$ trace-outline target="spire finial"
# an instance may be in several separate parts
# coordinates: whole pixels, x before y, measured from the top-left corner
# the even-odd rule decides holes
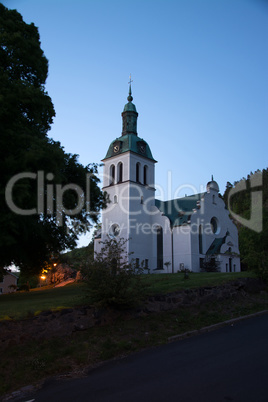
[[[129,95],[127,99],[130,103],[132,100],[133,100],[131,88],[131,84],[133,81],[131,78],[131,73],[129,79],[131,80],[128,82],[129,86]]]
[[[212,174],[211,179],[213,182],[214,180],[213,175]]]

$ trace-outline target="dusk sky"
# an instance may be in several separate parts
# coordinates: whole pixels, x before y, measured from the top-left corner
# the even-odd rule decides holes
[[[121,135],[121,113],[127,100],[129,76],[131,72],[133,100],[138,112],[138,136],[147,141],[156,160],[156,197],[166,199],[202,191],[213,174],[223,194],[227,181],[235,182],[251,172],[268,167],[268,2],[264,0],[141,0],[132,1],[109,0],[7,0],[2,2],[7,8],[19,10],[25,22],[35,24],[39,30],[42,48],[49,61],[49,75],[45,86],[56,110],[56,117],[48,136],[61,142],[67,152],[79,154],[81,163],[85,165],[103,159],[111,142]]]

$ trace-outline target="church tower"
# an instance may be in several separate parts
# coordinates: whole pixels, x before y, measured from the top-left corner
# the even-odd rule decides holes
[[[152,218],[151,218],[155,203],[155,190],[154,186],[155,180],[154,165],[156,162],[153,157],[149,145],[142,138],[138,137],[137,130],[137,122],[138,114],[135,106],[132,102],[131,80],[129,86],[128,102],[124,107],[122,114],[122,134],[111,143],[105,157],[102,161],[104,163],[103,172],[103,191],[106,191],[109,196],[110,202],[102,213],[102,227],[101,240],[104,241],[108,238],[120,238],[129,239],[126,245],[128,253],[132,253],[132,257],[138,265],[143,261],[147,267],[153,254],[153,245],[152,236],[150,231]],[[95,246],[95,251],[100,251],[101,246],[100,241]],[[147,227],[147,232],[143,229]]]

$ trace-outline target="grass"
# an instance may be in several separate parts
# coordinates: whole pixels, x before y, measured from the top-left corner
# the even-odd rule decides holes
[[[9,317],[13,319],[20,319],[28,317],[26,316],[31,316],[38,312],[62,308],[69,308],[81,305],[85,302],[87,290],[85,283],[78,283],[76,284],[69,284],[64,287],[43,289],[39,288],[34,289],[29,292],[19,292],[2,295],[0,297],[0,320]]]
[[[268,293],[264,293],[235,299],[188,307],[183,307],[170,311],[142,316],[134,316],[124,312],[110,325],[96,326],[80,332],[74,332],[69,336],[52,338],[43,340],[33,340],[18,344],[10,343],[8,348],[1,354],[0,367],[0,395],[13,391],[26,385],[33,384],[49,376],[65,373],[69,376],[84,373],[91,367],[105,360],[126,355],[142,349],[168,342],[168,337],[197,329],[233,318],[263,310],[268,309]],[[62,307],[72,307],[86,304],[87,288],[84,283],[71,284],[61,288],[49,289],[42,289],[8,295],[1,295],[0,300],[0,316],[10,316],[17,319],[24,317],[34,312]],[[253,276],[248,273],[241,273],[223,274],[217,273],[205,274],[190,274],[189,279],[185,279],[183,274],[165,275],[149,275],[142,278],[146,286],[146,294],[150,295],[167,293],[184,288],[219,285],[224,282],[242,277]]]
[[[78,375],[85,374],[89,368],[105,360],[124,356],[142,349],[163,344],[168,342],[168,338],[174,335],[197,329],[243,315],[263,310],[268,308],[268,294],[251,296],[246,299],[213,303],[213,304],[190,307],[181,307],[176,310],[129,319],[124,313],[114,321],[112,325],[94,327],[82,332],[75,332],[70,336],[47,339],[42,341],[32,340],[21,345],[11,344],[1,356],[0,365],[1,374],[0,381],[0,395],[17,389],[26,385],[33,384],[51,375],[63,374],[68,377]]]
[[[7,319],[20,319],[28,317],[46,310],[50,310],[64,308],[71,308],[79,305],[90,304],[90,300],[87,299],[87,286],[83,283],[76,283],[57,288],[38,288],[34,289],[29,292],[19,292],[0,296],[0,320]],[[204,286],[214,286],[219,285],[228,281],[243,277],[255,276],[249,272],[242,272],[240,273],[190,273],[189,279],[185,279],[183,273],[173,274],[143,275],[142,281],[145,286],[146,295],[165,294],[178,290]]]
[[[147,275],[142,278],[144,283],[146,287],[146,294],[149,295],[161,294],[165,294],[179,290],[183,289],[187,289],[208,286],[217,286],[225,283],[229,281],[234,280],[245,277],[255,277],[255,273],[251,272],[223,273],[219,273],[190,273],[188,279],[185,278],[183,273],[169,274]]]

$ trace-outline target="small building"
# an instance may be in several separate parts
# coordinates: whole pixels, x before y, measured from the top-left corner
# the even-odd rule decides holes
[[[3,280],[4,281],[0,282],[0,294],[4,294],[13,292],[16,290],[18,278],[13,272],[9,270],[5,270],[6,272],[3,276]]]
[[[198,272],[209,262],[215,262],[215,266],[222,272],[229,272],[240,271],[240,263],[237,228],[230,218],[229,213],[219,192],[219,186],[213,178],[209,181],[205,192],[181,198],[164,201],[155,199],[155,160],[147,142],[137,135],[137,120],[138,114],[134,105],[130,86],[128,100],[122,113],[122,135],[111,142],[103,162],[103,189],[109,195],[110,203],[102,212],[102,229],[96,236],[94,242],[94,252],[100,252],[103,243],[106,239],[119,238],[128,239],[126,252],[132,256],[137,266],[142,264],[151,273],[173,273],[186,269],[191,271]]]

